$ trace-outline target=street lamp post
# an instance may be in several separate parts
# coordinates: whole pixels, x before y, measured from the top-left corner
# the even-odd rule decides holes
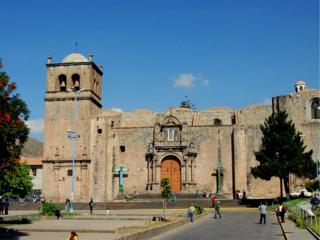
[[[318,155],[317,168],[317,172],[318,188],[318,196],[320,199],[320,153],[318,149]],[[318,106],[317,109],[320,113],[320,106]]]
[[[318,186],[317,193],[317,197],[320,197],[320,160],[318,160],[317,163],[317,174]]]
[[[73,130],[68,129],[67,134],[68,132],[68,140],[69,138],[72,142],[72,169],[71,184],[70,203],[70,212],[73,212],[74,208],[74,185],[75,169],[76,149],[76,140],[81,137],[80,136],[76,131],[77,129],[77,94],[78,94],[86,89],[81,89],[79,90],[74,87],[71,89],[67,89],[68,92],[73,92],[74,94],[74,117]]]

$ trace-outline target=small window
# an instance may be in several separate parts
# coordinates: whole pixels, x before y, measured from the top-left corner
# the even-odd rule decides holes
[[[97,130],[98,134],[101,134],[102,133],[102,129],[100,128],[98,129]]]
[[[113,129],[114,125],[114,121],[111,121],[111,126]]]
[[[171,128],[168,128],[167,131],[167,141],[174,141],[175,139],[175,129]]]
[[[120,147],[120,151],[122,152],[126,152],[124,151],[126,150],[124,145],[121,145]]]
[[[33,176],[36,176],[37,174],[37,169],[36,168],[32,168],[32,172]]]
[[[72,169],[68,169],[67,172],[67,176],[72,176],[72,171],[73,173]]]
[[[222,120],[217,118],[215,119],[214,120],[214,125],[217,126],[218,126],[222,125]]]

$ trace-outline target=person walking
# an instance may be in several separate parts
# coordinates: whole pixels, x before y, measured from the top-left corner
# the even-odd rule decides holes
[[[265,225],[266,223],[267,207],[267,206],[265,202],[261,202],[260,207],[259,205],[260,215],[260,224],[262,224],[262,221]]]
[[[217,200],[214,206],[215,211],[214,214],[214,218],[217,218],[217,216],[220,218],[222,218],[222,216],[220,212],[220,202],[221,201]]]
[[[197,188],[196,193],[196,197],[198,200],[199,196],[199,192]]]
[[[281,220],[281,223],[285,223],[285,217],[286,209],[282,202],[280,202],[279,205],[276,210],[277,215],[280,216]]]
[[[4,200],[4,214],[7,215],[8,215],[8,211],[10,203],[9,197],[8,199],[7,196]]]
[[[4,205],[2,197],[0,195],[0,215],[4,215]]]
[[[175,202],[176,202],[176,194],[177,193],[173,192],[172,197],[172,201]]]
[[[79,238],[76,232],[72,231],[71,234],[67,239],[68,240],[79,240]]]
[[[194,220],[195,208],[193,204],[194,203],[191,203],[189,208],[188,209],[187,216],[190,220],[190,222],[193,222]]]
[[[89,203],[90,213],[91,215],[93,211],[93,204],[94,206],[93,199],[91,198]]]
[[[67,197],[65,204],[65,211],[68,212],[70,211],[70,201]]]
[[[212,208],[214,208],[217,201],[216,196],[213,194],[211,198],[211,202]]]

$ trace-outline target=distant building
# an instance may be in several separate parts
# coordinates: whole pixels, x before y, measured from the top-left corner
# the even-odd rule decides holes
[[[23,163],[26,163],[30,168],[30,175],[32,178],[33,188],[31,189],[39,191],[43,190],[42,189],[42,164],[42,158],[40,157],[21,157],[20,161]]]
[[[253,153],[260,148],[262,134],[259,125],[277,109],[286,109],[298,130],[303,133],[303,138],[308,150],[313,149],[313,160],[320,160],[320,128],[319,89],[307,89],[305,82],[299,81],[296,85],[296,92],[287,95],[272,98],[272,106],[254,105],[239,109],[232,109],[224,107],[212,107],[197,112],[189,108],[172,108],[160,113],[142,109],[130,112],[119,112],[109,109],[103,110],[101,104],[102,68],[94,63],[92,54],[87,58],[77,52],[66,56],[61,63],[52,63],[52,58],[48,57],[47,72],[47,83],[45,101],[45,126],[43,168],[43,195],[49,200],[61,202],[70,197],[70,188],[72,172],[72,144],[68,137],[67,131],[74,130],[75,95],[67,89],[75,88],[82,91],[77,94],[77,123],[76,132],[81,136],[76,142],[74,201],[85,202],[92,197],[97,201],[113,200],[119,192],[120,167],[125,168],[123,183],[124,192],[159,193],[161,179],[168,177],[174,192],[188,193],[203,192],[219,192],[227,198],[234,198],[237,190],[246,190],[248,197],[275,197],[279,195],[279,179],[275,178],[268,181],[253,178],[249,168],[258,164]]]

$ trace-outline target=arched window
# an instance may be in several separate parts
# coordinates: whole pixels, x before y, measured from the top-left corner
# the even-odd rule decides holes
[[[75,89],[76,90],[80,90],[80,78],[79,74],[73,74],[72,77],[73,86]]]
[[[166,140],[169,141],[174,141],[175,139],[175,129],[173,128],[166,128]]]
[[[60,74],[58,78],[59,80],[60,91],[66,91],[66,87],[67,83],[66,80],[66,76],[63,74],[61,74],[61,76]]]
[[[320,119],[320,98],[314,98],[313,100],[312,98],[311,105],[311,115],[312,119]]]
[[[214,120],[214,125],[217,126],[218,126],[222,125],[222,120],[217,118],[215,119]]]

